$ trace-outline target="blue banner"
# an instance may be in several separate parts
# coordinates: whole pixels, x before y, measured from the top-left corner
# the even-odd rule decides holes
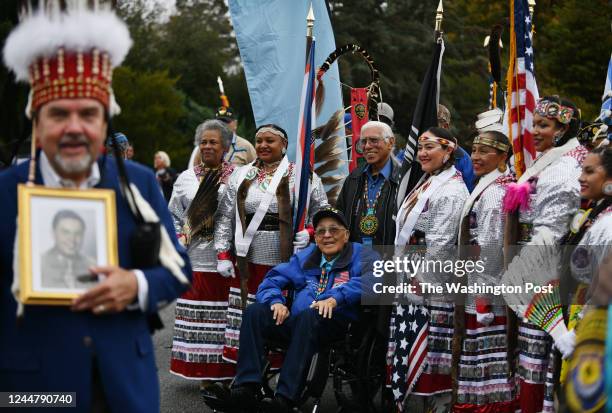
[[[306,56],[306,19],[310,4],[310,0],[228,0],[233,26],[237,40],[245,73],[256,124],[274,123],[284,128],[289,135],[288,158],[295,162],[296,144],[298,137],[298,124],[300,112],[300,100]],[[318,68],[336,47],[331,23],[324,0],[313,0],[312,4],[315,17],[314,34],[317,44],[314,67]],[[326,123],[335,111],[343,108],[337,63],[334,63],[324,77],[326,92],[325,102],[316,121],[317,126]],[[348,175],[348,167],[344,164],[336,173]]]

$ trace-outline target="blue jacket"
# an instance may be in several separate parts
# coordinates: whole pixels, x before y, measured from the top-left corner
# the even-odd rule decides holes
[[[16,321],[16,303],[10,291],[13,275],[13,247],[16,231],[17,201],[17,184],[27,180],[29,161],[0,173],[0,301],[0,390],[5,391],[51,391],[76,392],[76,408],[67,410],[78,412],[90,412],[92,377],[92,360],[95,354],[106,398],[112,411],[139,412],[159,412],[159,386],[152,341],[149,332],[145,315],[141,310],[124,311],[120,313],[97,316],[90,312],[73,312],[66,306],[26,305],[23,319]],[[129,244],[129,238],[135,227],[136,223],[119,189],[117,167],[114,159],[107,157],[105,162],[99,161],[101,180],[97,187],[114,189],[116,194],[117,231],[120,266],[127,269],[132,268]],[[165,202],[153,173],[141,165],[127,161],[126,167],[129,177],[159,216],[169,234],[174,234],[174,228]],[[148,282],[148,312],[155,312],[160,304],[169,303],[186,290],[166,268],[159,266],[142,270]],[[183,271],[190,280],[191,269],[187,255],[176,241],[176,237],[170,236],[185,262]],[[42,184],[41,172],[37,169],[36,182]]]
[[[277,303],[286,303],[281,291],[288,288],[295,290],[291,313],[296,314],[309,308],[315,298],[321,272],[321,252],[314,243],[305,249],[292,256],[289,262],[280,264],[270,270],[258,288],[256,298],[258,302],[270,305]],[[319,301],[332,297],[336,299],[338,305],[333,314],[352,320],[356,319],[358,315],[357,307],[361,299],[362,287],[361,278],[371,279],[373,262],[378,257],[372,250],[364,248],[362,244],[349,242],[335,261],[330,272],[326,290],[318,297]]]
[[[460,146],[459,146],[456,152],[456,156],[455,165],[456,169],[460,171],[462,175],[464,181],[470,193],[472,192],[475,186],[475,176],[471,159],[469,154]]]

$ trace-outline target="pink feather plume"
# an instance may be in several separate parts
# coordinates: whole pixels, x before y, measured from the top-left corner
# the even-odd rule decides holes
[[[529,207],[529,198],[531,191],[531,186],[530,182],[525,182],[520,184],[516,183],[509,183],[503,202],[503,210],[505,213],[514,212],[520,209],[521,213],[527,211]]]

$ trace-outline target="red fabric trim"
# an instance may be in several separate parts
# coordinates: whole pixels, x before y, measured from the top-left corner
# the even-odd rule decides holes
[[[227,301],[229,294],[229,278],[226,278],[215,272],[200,272],[194,271],[193,274],[191,288],[180,296],[181,298],[189,300],[200,301]]]
[[[232,254],[228,251],[224,251],[217,254],[217,259],[220,260],[233,260],[233,258]]]
[[[543,406],[545,389],[545,384],[536,384],[528,383],[520,379],[519,392],[519,404],[521,413],[537,413],[541,411]]]
[[[186,377],[193,378],[224,379],[234,377],[236,373],[235,368],[235,364],[225,362],[219,363],[201,363],[187,362],[175,359],[171,359],[170,371],[174,373],[179,374]]]
[[[513,413],[516,411],[518,404],[516,399],[512,401],[506,402],[493,403],[485,405],[465,404],[455,404],[452,409],[452,413]]]
[[[413,391],[413,393],[423,395],[429,395],[448,390],[452,389],[451,375],[433,374],[424,373],[421,374]]]

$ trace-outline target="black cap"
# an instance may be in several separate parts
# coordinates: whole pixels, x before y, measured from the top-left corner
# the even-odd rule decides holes
[[[327,207],[318,211],[313,218],[313,223],[315,228],[316,228],[320,220],[324,218],[332,218],[336,220],[344,226],[344,228],[348,229],[347,222],[343,213],[337,209],[331,207]]]
[[[227,108],[222,106],[223,107],[219,107],[215,115],[216,119],[229,123],[234,120],[235,120],[235,117],[232,109],[228,107]]]

